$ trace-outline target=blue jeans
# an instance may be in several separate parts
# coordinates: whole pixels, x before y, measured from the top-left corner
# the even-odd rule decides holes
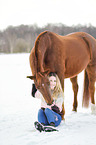
[[[52,122],[54,122],[56,127],[57,126],[60,124],[60,123],[62,119],[60,115],[53,111],[48,108],[45,108],[44,112],[42,109],[39,109],[38,114],[38,121],[41,123],[45,123],[43,124],[48,125]]]

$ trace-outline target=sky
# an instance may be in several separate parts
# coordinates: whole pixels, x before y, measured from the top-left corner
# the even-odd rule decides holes
[[[62,23],[69,26],[81,24],[82,25],[87,25],[92,24],[90,25],[96,26],[96,0],[0,0],[0,30],[4,30],[5,29],[9,26],[17,26],[22,24],[27,25],[31,25],[36,24],[41,27],[42,27],[48,24],[49,23]]]

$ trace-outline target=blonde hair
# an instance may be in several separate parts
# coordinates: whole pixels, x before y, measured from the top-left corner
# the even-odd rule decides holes
[[[63,90],[62,89],[60,81],[57,75],[55,74],[54,78],[55,76],[56,78],[56,88],[55,86],[52,96],[52,98],[58,99],[57,98],[60,93],[63,97],[64,95]],[[50,77],[50,76],[49,75],[49,77]]]

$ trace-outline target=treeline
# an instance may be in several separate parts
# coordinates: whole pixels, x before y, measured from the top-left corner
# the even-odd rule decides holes
[[[7,30],[1,31],[0,32],[0,53],[16,53],[27,52],[29,53],[34,45],[34,43],[36,39],[37,36],[42,32],[46,30],[48,30],[56,33],[61,35],[65,35],[73,32],[86,32],[90,34],[94,37],[96,38],[96,27],[91,26],[93,25],[85,26],[80,25],[74,26],[72,26],[70,27],[63,24],[47,24],[46,26],[41,28],[36,25],[21,25],[17,27],[15,27],[11,26],[6,29]]]

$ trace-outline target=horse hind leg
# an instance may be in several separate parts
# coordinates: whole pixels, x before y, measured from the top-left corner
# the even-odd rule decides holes
[[[95,88],[96,74],[96,65],[89,65],[86,70],[87,70],[89,81],[89,91],[92,105],[93,104],[95,104],[95,95],[94,97],[95,93]]]
[[[78,88],[77,77],[77,76],[73,78],[70,78],[70,79],[72,83],[72,87],[74,92],[74,96],[73,109],[72,111],[77,111],[78,102],[77,99]]]

